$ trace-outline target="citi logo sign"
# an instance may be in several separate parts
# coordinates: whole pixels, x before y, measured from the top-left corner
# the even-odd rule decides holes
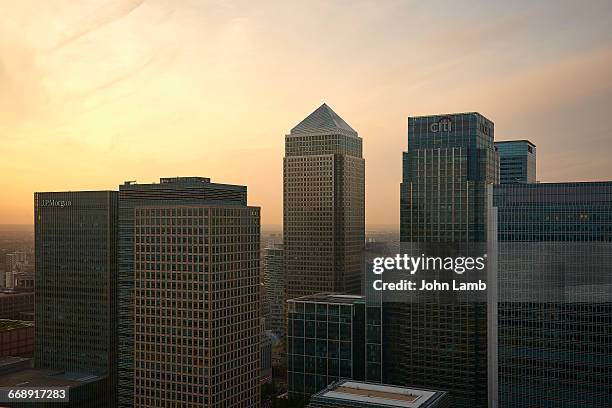
[[[437,122],[431,124],[430,127],[430,131],[433,133],[444,132],[448,132],[452,131],[452,122],[450,118],[449,117],[445,117],[443,118],[442,118]]]
[[[42,207],[60,207],[62,208],[73,205],[71,201],[61,200],[49,199],[45,199],[47,200],[42,200],[39,202],[39,206]]]

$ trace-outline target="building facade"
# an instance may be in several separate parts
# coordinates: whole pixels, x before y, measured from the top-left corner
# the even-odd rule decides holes
[[[324,292],[360,293],[363,267],[363,250],[365,235],[365,163],[362,157],[362,140],[354,130],[327,105],[323,104],[291,130],[285,138],[284,181],[284,243],[287,278],[286,299]]]
[[[139,206],[135,208],[135,250],[134,363],[135,407],[161,407],[177,404],[182,407],[254,407],[259,403],[260,349],[259,292],[259,208],[242,206],[192,205]]]
[[[268,312],[266,327],[281,339],[284,338],[286,325],[285,320],[286,314],[284,297],[285,295],[286,277],[284,252],[283,248],[274,247],[270,248],[265,248],[263,252],[264,284],[266,297],[265,301]]]
[[[612,365],[610,360],[612,345],[612,195],[612,182],[586,182],[582,183],[548,183],[503,185],[495,187],[495,205],[498,211],[499,273],[499,406],[506,408],[556,407],[560,408],[581,407],[602,408],[610,405],[610,390],[612,386]]]
[[[455,114],[414,117],[408,118],[408,151],[403,154],[403,177],[400,190],[400,239],[402,247],[436,245],[461,248],[477,245],[488,251],[489,241],[496,237],[488,231],[493,225],[491,209],[491,186],[498,181],[498,157],[493,144],[494,124],[478,113]],[[495,374],[494,347],[490,347],[495,324],[493,317],[496,302],[450,301],[428,301],[383,303],[382,317],[382,365],[383,381],[392,384],[421,387],[429,387],[449,391],[453,407],[487,407],[495,394]]]
[[[364,360],[365,305],[363,296],[352,295],[318,294],[288,300],[287,362],[288,368],[288,392],[291,397],[307,397],[323,389],[329,384],[343,378],[364,380]]]
[[[517,183],[536,183],[536,146],[528,140],[512,140],[510,141],[501,141],[495,142],[495,146],[499,154],[500,180],[500,184]]]
[[[126,183],[120,186],[119,197],[119,400],[119,407],[150,406],[170,404],[209,406],[246,407],[259,399],[259,370],[259,208],[247,207],[247,187],[214,183],[210,179],[197,177],[161,178],[160,183],[146,184]]]
[[[79,192],[34,193],[35,226],[36,287],[35,294],[35,341],[34,362],[36,368],[59,370],[70,372],[90,373],[106,380],[107,406],[114,406],[116,360],[116,318],[117,240],[117,193],[112,191],[85,191]]]

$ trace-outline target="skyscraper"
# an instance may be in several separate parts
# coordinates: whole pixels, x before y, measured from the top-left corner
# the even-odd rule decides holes
[[[187,398],[183,402],[191,404],[207,389],[206,402],[213,407],[227,397],[226,406],[236,406],[238,399],[248,402],[252,392],[260,393],[250,385],[259,378],[259,285],[259,209],[247,207],[247,188],[242,186],[211,183],[209,178],[194,177],[160,178],[160,183],[142,184],[127,182],[119,187],[119,407],[128,407],[150,403],[152,397],[173,389],[174,398]],[[147,357],[147,338],[157,349]],[[231,378],[229,373],[240,369],[245,373]],[[157,309],[169,311],[167,316],[155,315]],[[145,385],[142,390],[133,388],[136,381]],[[165,335],[153,333],[149,330],[163,330]],[[220,372],[219,364],[225,364],[226,371]],[[174,353],[180,360],[168,361]],[[226,386],[219,385],[221,380],[228,380]],[[255,279],[255,286],[249,286],[250,279]],[[160,327],[152,327],[147,321],[154,322]],[[190,373],[178,371],[190,367]],[[160,375],[154,381],[148,375]],[[179,387],[183,378],[190,379]],[[198,352],[190,357],[186,356],[192,351]],[[153,367],[158,371],[146,371]]]
[[[203,204],[168,204],[135,206],[134,367],[134,406],[143,408],[167,406],[225,408],[259,406],[260,348],[259,291],[259,208],[239,205]]]
[[[612,387],[612,365],[610,361],[612,345],[612,204],[612,182],[513,184],[496,186],[494,204],[498,208],[499,276],[499,406],[504,408],[575,407],[601,408],[610,406],[610,391]]]
[[[34,361],[37,368],[92,374],[103,379],[107,406],[114,406],[114,391],[117,354],[116,347],[116,330],[117,226],[117,191],[85,191],[77,192],[35,193],[35,247],[36,269],[35,312],[35,346]]]
[[[291,130],[285,138],[284,181],[284,242],[287,276],[287,299],[322,292],[360,293],[363,267],[363,252],[365,229],[365,163],[362,157],[362,141],[354,130],[327,105],[323,104]]]
[[[498,158],[493,143],[493,123],[478,113],[455,114],[414,117],[408,118],[408,151],[403,154],[403,177],[400,193],[400,240],[403,245],[444,245],[461,249],[476,245],[486,251],[492,235],[489,230],[495,222],[491,220],[491,185],[498,180]],[[494,331],[493,310],[495,303],[463,301],[459,302],[435,301],[417,302],[391,302],[383,304],[383,380],[388,383],[446,390],[450,392],[453,407],[487,407],[495,385],[495,372],[494,356],[489,356],[490,329]]]
[[[273,247],[271,248],[265,248],[263,254],[264,280],[267,308],[269,311],[268,321],[265,325],[280,338],[284,338],[285,332],[285,300],[284,302],[286,280],[284,252],[283,248]]]
[[[495,146],[499,154],[500,168],[500,184],[517,183],[536,183],[536,146],[528,140],[511,140],[509,141],[501,141],[495,142]]]

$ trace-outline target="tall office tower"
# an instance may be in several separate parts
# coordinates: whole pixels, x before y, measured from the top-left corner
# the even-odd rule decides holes
[[[365,235],[365,163],[362,157],[362,141],[354,130],[327,105],[323,104],[291,130],[285,138],[284,181],[284,242],[287,276],[287,299],[322,292],[360,293],[363,267],[363,251]]]
[[[114,406],[116,361],[116,325],[117,227],[118,193],[111,191],[34,193],[35,218],[35,258],[36,268],[35,313],[35,342],[34,361],[37,368],[70,372],[89,373],[105,380],[104,406]]]
[[[335,294],[317,294],[288,300],[287,366],[288,370],[288,392],[291,397],[307,397],[323,389],[331,383],[343,378],[364,380],[365,345],[364,340],[365,303],[363,296]]]
[[[247,207],[247,187],[212,183],[206,177],[160,178],[160,183],[148,184],[124,183],[119,189],[119,407],[126,407],[176,403],[182,407],[201,402],[200,406],[248,406],[259,397],[259,389],[253,385],[259,377],[259,209]]]
[[[512,140],[510,141],[501,141],[495,142],[495,146],[499,154],[500,176],[500,184],[517,183],[536,183],[536,146],[528,140]]]
[[[610,391],[612,387],[612,365],[610,361],[612,346],[612,216],[612,182],[586,182],[582,183],[552,183],[503,185],[495,187],[494,205],[498,208],[499,276],[499,406],[504,408],[575,407],[601,408],[610,406]]]
[[[266,291],[266,301],[269,312],[268,321],[266,325],[272,332],[280,338],[284,338],[285,326],[285,303],[284,299],[286,282],[284,252],[282,248],[275,247],[264,249],[263,259],[264,273],[264,284]]]
[[[135,254],[134,363],[135,407],[161,407],[174,405],[184,407],[253,407],[259,404],[260,351],[259,288],[259,208],[253,207],[211,204],[164,205],[136,206],[135,211]]]
[[[411,245],[423,248],[453,248],[456,255],[465,256],[464,250],[475,249],[488,252],[489,240],[496,237],[488,230],[494,227],[491,208],[492,184],[498,181],[498,157],[493,144],[494,123],[477,113],[456,114],[414,117],[408,118],[408,151],[403,154],[403,179],[400,192],[400,240],[403,248]],[[496,302],[463,300],[454,302],[450,298],[438,300],[390,302],[383,305],[383,371],[386,383],[438,389],[450,392],[453,407],[488,407],[488,397],[494,398],[495,376],[494,355],[488,355],[488,350],[495,351],[487,344],[493,339],[495,324],[493,317]],[[489,293],[494,286],[494,282],[489,282]]]

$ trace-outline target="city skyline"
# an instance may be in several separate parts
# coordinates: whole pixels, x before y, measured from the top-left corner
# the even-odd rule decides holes
[[[282,225],[282,135],[311,108],[326,101],[362,135],[367,171],[366,224],[399,224],[400,153],[405,150],[406,117],[433,112],[480,111],[496,123],[497,140],[529,139],[547,153],[538,160],[538,178],[542,181],[606,180],[612,169],[606,154],[610,149],[610,124],[604,119],[612,104],[612,80],[607,72],[612,61],[612,7],[608,2],[592,3],[588,10],[578,4],[553,3],[469,6],[453,4],[442,7],[396,2],[381,5],[361,1],[350,8],[338,3],[316,3],[293,10],[282,4],[219,3],[174,5],[163,1],[122,1],[78,5],[66,2],[43,4],[25,1],[6,4],[0,31],[0,85],[4,91],[0,96],[0,167],[1,177],[0,224],[33,224],[33,192],[114,188],[128,178],[148,183],[160,175],[214,175],[218,181],[248,185],[251,201],[262,207],[262,225]],[[440,30],[431,21],[445,21]]]

